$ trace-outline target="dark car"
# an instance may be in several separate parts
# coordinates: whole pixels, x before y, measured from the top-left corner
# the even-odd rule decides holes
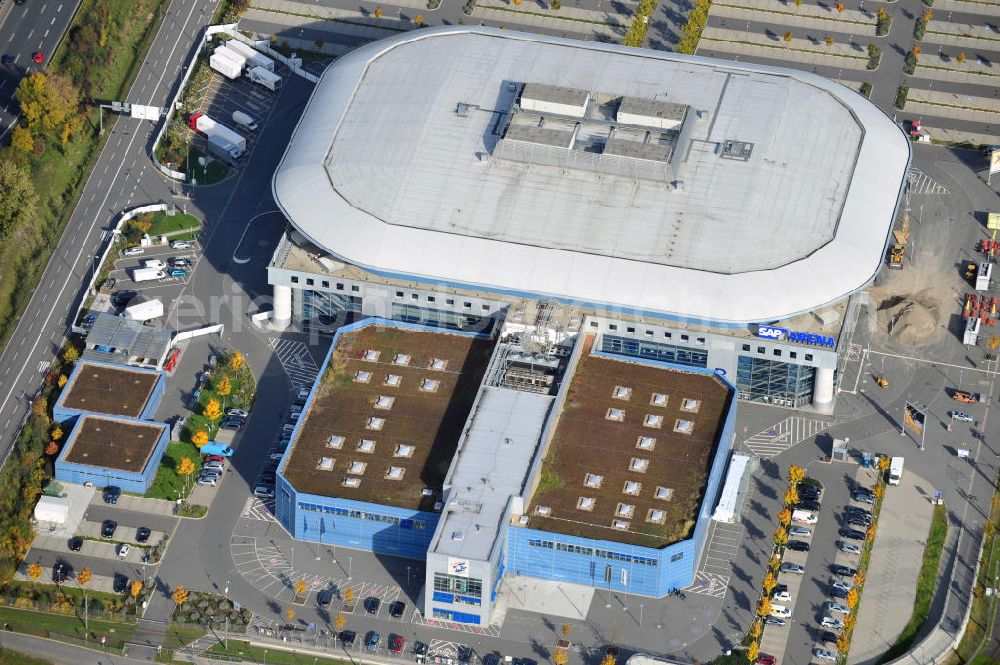
[[[769,615],[764,617],[764,623],[768,625],[777,625],[782,626],[786,623],[784,619],[779,617]]]
[[[188,259],[176,257],[168,258],[168,264],[173,267],[190,267],[192,263]]]
[[[371,614],[377,614],[380,608],[381,601],[378,597],[370,596],[365,599],[364,603],[364,607],[367,612]]]
[[[366,636],[365,641],[365,647],[367,651],[374,652],[378,649],[381,637],[379,632],[375,631],[369,631]]]
[[[106,520],[102,523],[101,532],[101,538],[112,538],[116,531],[118,524],[113,520]]]
[[[800,501],[796,506],[797,509],[802,510],[817,512],[821,510],[821,504],[815,501]]]
[[[466,665],[471,662],[473,653],[472,649],[469,647],[464,645],[460,645],[457,650],[457,656],[459,663]]]
[[[835,643],[839,640],[836,634],[830,631],[822,631],[820,635],[820,641],[824,643]]]
[[[391,617],[396,618],[400,618],[403,616],[406,607],[404,602],[400,601],[395,601],[389,605],[389,613]]]
[[[104,488],[102,496],[105,503],[113,505],[116,504],[121,493],[121,489],[116,486],[109,486]]]
[[[240,431],[244,425],[243,421],[226,419],[221,423],[220,428],[226,430],[236,431]]]
[[[859,492],[855,492],[852,496],[853,500],[871,505],[875,503],[875,498],[874,494],[870,493]]]
[[[11,53],[4,53],[0,61],[4,65],[10,65],[14,63],[16,56]]]
[[[147,527],[139,527],[136,532],[136,543],[146,543],[151,535],[151,530]]]
[[[126,575],[120,574],[115,574],[113,580],[113,591],[120,594],[124,593],[128,587],[129,579]]]
[[[413,647],[413,653],[415,657],[415,661],[418,663],[422,663],[425,662],[428,649],[428,645],[420,641],[415,641]]]
[[[845,529],[838,530],[840,536],[846,539],[862,541],[866,539],[866,533],[859,530],[853,529]]]
[[[873,514],[868,510],[859,506],[846,505],[844,508],[844,512],[848,514],[853,514],[862,515],[866,517],[871,518]]]
[[[810,551],[810,545],[808,542],[796,540],[791,540],[786,544],[786,548],[795,551],[806,552]]]
[[[66,562],[60,561],[54,564],[53,568],[52,579],[54,583],[59,584],[67,581],[72,571],[71,567]]]
[[[849,592],[843,589],[835,587],[831,587],[829,592],[830,596],[835,598],[842,599],[846,599]]]
[[[322,608],[323,607],[328,607],[332,601],[334,594],[334,590],[329,588],[321,591],[317,594],[317,605]]]
[[[851,526],[866,528],[871,525],[871,519],[855,515],[850,515],[845,519],[845,523]]]
[[[811,496],[817,498],[821,497],[822,491],[814,485],[800,483],[796,487],[797,493],[801,496]]]
[[[503,661],[503,655],[497,652],[492,652],[483,657],[482,661],[483,665],[502,665]]]
[[[354,645],[356,638],[356,632],[349,630],[344,630],[339,633],[338,639],[344,647],[351,647]]]
[[[74,537],[69,540],[68,545],[69,550],[72,551],[77,552],[81,550],[83,545],[83,539],[80,537]]]
[[[831,572],[836,575],[844,577],[852,577],[856,574],[857,570],[855,568],[842,565],[838,564],[832,564],[830,567]]]

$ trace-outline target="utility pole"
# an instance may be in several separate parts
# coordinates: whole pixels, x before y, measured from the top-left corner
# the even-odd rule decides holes
[[[228,637],[229,615],[229,608],[227,608],[225,622],[224,645],[225,650],[228,652]],[[229,585],[229,579],[227,579],[226,584],[224,588],[224,595],[228,604],[231,604],[228,597]]]

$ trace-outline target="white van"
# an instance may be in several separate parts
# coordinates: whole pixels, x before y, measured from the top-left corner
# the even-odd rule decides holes
[[[166,269],[166,264],[162,260],[158,259],[148,259],[143,261],[144,268]]]
[[[255,131],[259,128],[256,122],[250,115],[236,109],[232,114],[232,119],[234,123],[250,131]]]
[[[140,256],[144,254],[144,249],[141,247],[131,247],[123,250],[123,256],[128,257]]]
[[[802,524],[813,525],[817,523],[818,519],[817,515],[812,512],[804,510],[794,510],[792,513],[792,521],[797,522]]]
[[[771,616],[782,618],[791,618],[791,610],[787,606],[781,605],[772,605],[771,612]]]

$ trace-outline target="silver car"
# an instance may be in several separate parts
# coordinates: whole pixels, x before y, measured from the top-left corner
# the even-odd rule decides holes
[[[850,543],[843,541],[839,541],[838,544],[840,551],[856,555],[861,555],[861,549],[857,544]]]
[[[826,628],[829,628],[838,631],[843,629],[844,625],[842,621],[833,617],[829,616],[824,616],[821,621],[821,625]]]
[[[811,529],[806,527],[800,526],[792,526],[789,530],[789,537],[812,537],[813,533]]]
[[[816,647],[813,652],[815,657],[822,660],[826,660],[835,661],[837,657],[836,654],[829,650],[822,648]]]
[[[843,604],[831,601],[825,602],[825,607],[830,613],[845,615],[850,614],[851,611],[849,607]]]

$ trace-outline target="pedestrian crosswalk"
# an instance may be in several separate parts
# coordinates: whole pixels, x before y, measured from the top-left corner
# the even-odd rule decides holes
[[[705,549],[693,583],[682,591],[719,598],[725,598],[732,572],[732,562],[738,552],[744,531],[743,525],[711,521]]]
[[[948,189],[926,174],[916,167],[911,167],[909,172],[910,194],[949,194]]]
[[[801,442],[809,439],[830,426],[830,422],[798,416],[790,416],[771,427],[748,438],[743,441],[743,446],[757,456],[767,458],[775,456]]]
[[[245,504],[241,516],[241,518],[262,521],[270,521],[275,522],[277,521],[274,515],[274,499],[263,500],[259,498],[250,496]]]
[[[293,389],[312,386],[318,373],[318,368],[307,347],[303,342],[278,338],[269,338],[269,342],[280,362],[283,370],[289,378]]]

